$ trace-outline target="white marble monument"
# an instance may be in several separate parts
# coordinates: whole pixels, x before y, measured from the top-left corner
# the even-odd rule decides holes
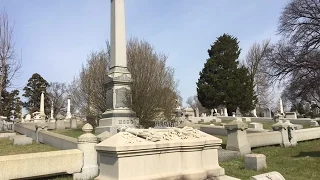
[[[51,101],[51,111],[50,118],[50,122],[55,122],[54,115],[54,110],[53,101]]]
[[[40,118],[44,120],[46,115],[45,116],[44,105],[44,92],[43,90],[41,94],[40,105],[40,109],[39,116],[42,117]]]
[[[219,180],[235,180],[237,179],[225,175],[224,168],[219,166],[218,157],[218,153],[222,140],[190,127],[181,128],[151,129],[140,129],[128,128],[94,146],[100,155],[100,173],[96,180],[126,180],[130,179],[141,180],[168,180],[166,179],[205,180],[209,178]]]
[[[99,127],[96,128],[95,132],[98,134],[108,131],[106,132],[113,134],[117,133],[117,129],[122,126],[133,127],[136,119],[133,112],[131,108],[131,94],[130,85],[132,81],[130,73],[127,68],[126,38],[125,21],[125,5],[124,0],[111,0],[111,56],[110,69],[106,85],[107,91],[106,95],[107,97],[107,108],[102,117],[99,121]]]
[[[71,109],[71,105],[70,100],[71,102],[70,98],[71,100],[70,96],[68,96],[67,103],[67,110],[66,119],[71,119],[72,118]]]
[[[283,115],[284,115],[284,111],[282,99],[280,98],[279,104],[280,114]]]
[[[227,117],[228,117],[228,114],[226,106],[224,109],[224,116]]]

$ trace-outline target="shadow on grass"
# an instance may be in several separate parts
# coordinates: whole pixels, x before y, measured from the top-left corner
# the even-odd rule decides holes
[[[301,152],[297,155],[292,157],[320,157],[320,151],[311,151],[309,152]]]

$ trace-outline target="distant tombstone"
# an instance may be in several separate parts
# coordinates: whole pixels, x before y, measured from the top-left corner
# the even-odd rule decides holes
[[[236,117],[241,117],[242,115],[239,108],[237,108],[235,114]]]
[[[199,117],[199,108],[197,106],[196,111],[196,117]]]
[[[31,119],[31,115],[29,114],[27,114],[25,118],[25,121],[30,121]]]
[[[264,117],[271,118],[271,113],[269,109],[267,108],[265,109],[264,110]]]
[[[258,117],[257,116],[256,108],[254,108],[251,112],[254,117]]]
[[[297,115],[296,112],[286,112],[285,115],[286,118],[295,119],[297,119]]]
[[[313,127],[319,126],[318,122],[314,120],[311,120],[310,122],[310,126]]]

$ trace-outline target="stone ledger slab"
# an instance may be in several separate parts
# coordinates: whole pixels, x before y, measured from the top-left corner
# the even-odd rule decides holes
[[[285,180],[285,179],[279,172],[273,171],[274,172],[270,172],[254,176],[251,177],[250,180]]]
[[[95,179],[112,180],[154,180],[167,179],[204,180],[210,177],[215,177],[219,179],[226,176],[223,168],[219,166],[218,159],[218,149],[222,142],[222,140],[190,127],[185,127],[182,129],[177,128],[159,129],[138,129],[128,128],[123,132],[116,134],[96,145],[96,149],[100,155],[100,175]]]

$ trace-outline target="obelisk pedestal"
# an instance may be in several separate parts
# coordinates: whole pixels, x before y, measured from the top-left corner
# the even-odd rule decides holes
[[[107,91],[106,95],[107,97],[107,110],[103,113],[102,117],[99,121],[99,126],[95,128],[95,133],[98,134],[105,132],[109,135],[116,134],[120,126],[134,127],[136,119],[133,112],[131,108],[131,94],[130,85],[132,81],[131,79],[131,75],[127,68],[126,38],[125,25],[125,11],[124,0],[111,0],[111,57],[110,70],[108,75],[108,79],[106,83],[106,87]]]

